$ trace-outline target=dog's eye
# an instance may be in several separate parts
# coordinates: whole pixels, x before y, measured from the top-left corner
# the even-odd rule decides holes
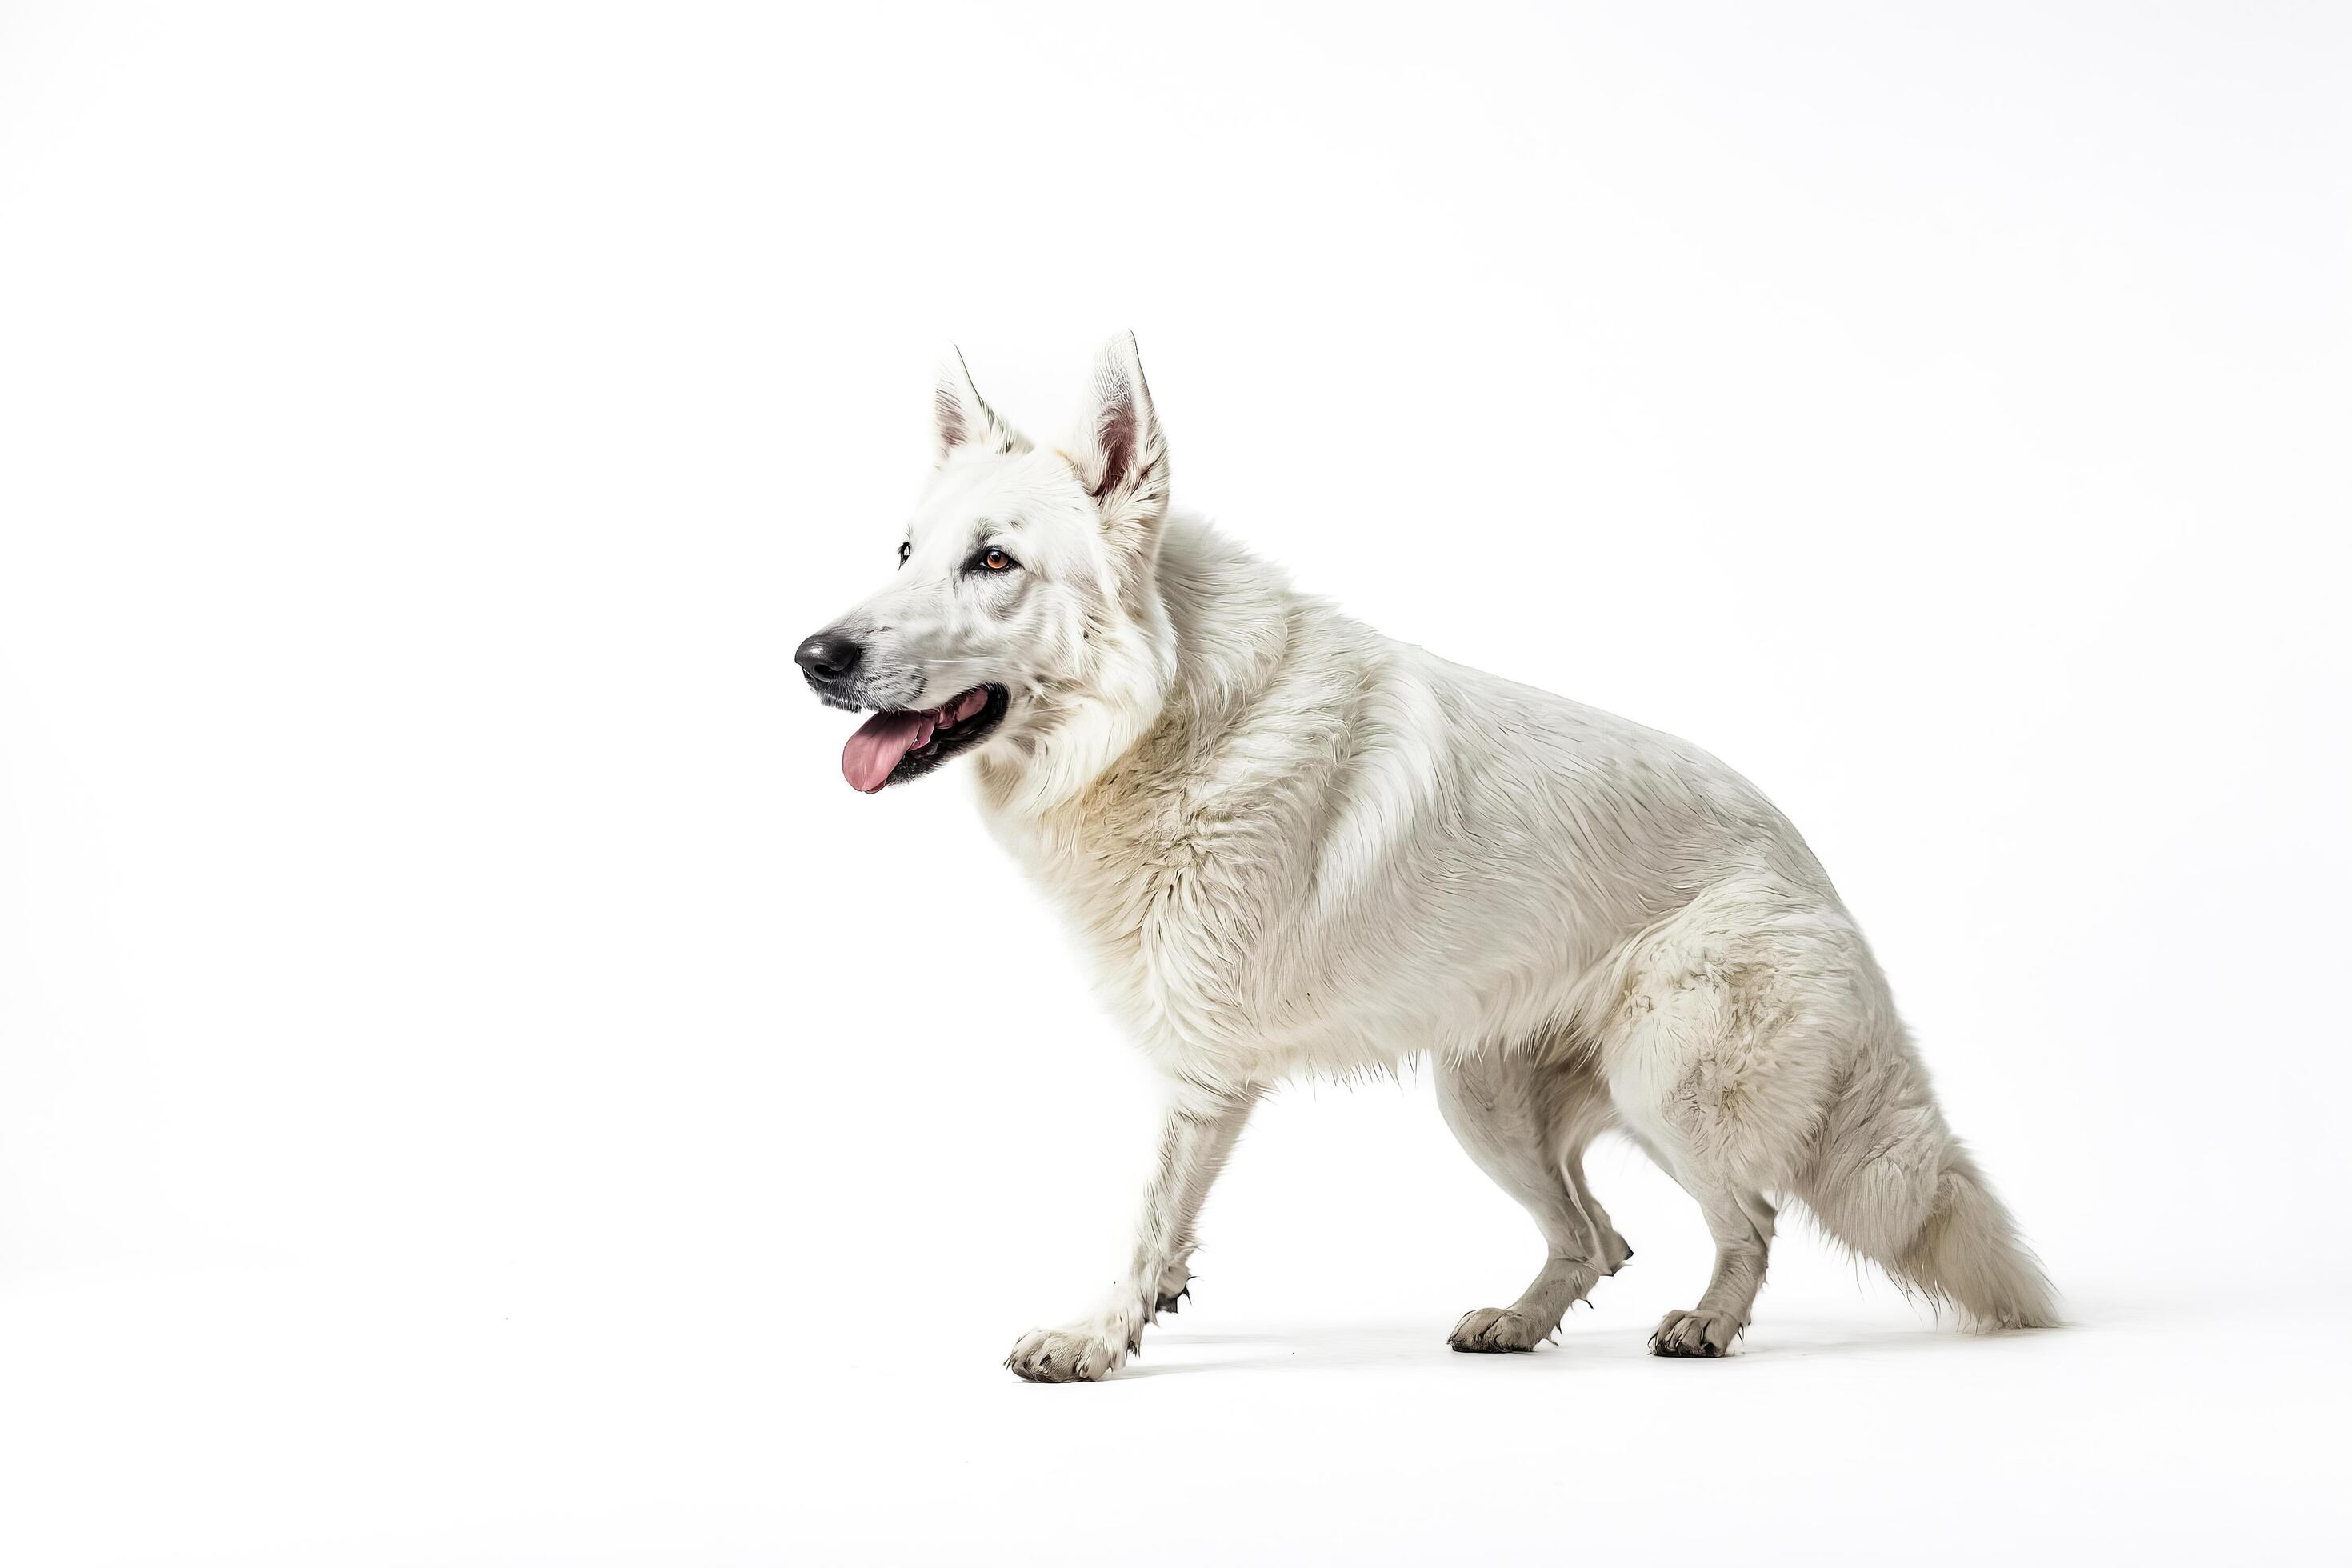
[[[982,554],[980,563],[987,570],[993,573],[1001,573],[1012,569],[1016,563],[1008,554],[1000,549],[991,548]]]
[[[898,563],[902,566],[908,562],[911,553],[911,542],[902,542],[898,552]]]

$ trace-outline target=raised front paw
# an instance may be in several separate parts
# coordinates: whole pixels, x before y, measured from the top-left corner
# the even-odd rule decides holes
[[[1086,1326],[1074,1328],[1034,1331],[1018,1342],[1004,1364],[1023,1380],[1040,1383],[1061,1383],[1098,1380],[1123,1364],[1129,1348],[1124,1340]]]
[[[1729,1314],[1695,1310],[1668,1311],[1650,1338],[1649,1348],[1653,1355],[1674,1358],[1714,1358],[1727,1355],[1745,1325]]]
[[[1539,1330],[1527,1316],[1516,1310],[1505,1309],[1479,1309],[1464,1315],[1449,1336],[1449,1343],[1455,1352],[1475,1353],[1525,1352],[1532,1351],[1549,1331]]]

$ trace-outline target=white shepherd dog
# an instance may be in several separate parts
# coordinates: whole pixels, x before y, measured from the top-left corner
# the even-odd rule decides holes
[[[1660,1356],[1722,1356],[1748,1324],[1780,1202],[1801,1201],[1836,1239],[1979,1328],[2053,1324],[2053,1291],[1988,1183],[1948,1126],[1859,929],[1794,827],[1745,778],[1683,741],[1391,641],[1309,595],[1194,518],[1171,512],[1168,450],[1130,335],[1101,351],[1083,414],[1062,447],[1040,448],[996,416],[954,356],[936,389],[936,467],[886,586],[800,647],[796,660],[826,702],[873,712],[843,753],[848,783],[871,793],[969,752],[989,826],[1070,917],[1115,1012],[1165,1077],[1169,1096],[1155,1174],[1117,1286],[1091,1316],[1021,1339],[1007,1365],[1034,1382],[1098,1380],[1137,1351],[1143,1328],[1186,1293],[1198,1210],[1258,1097],[1286,1077],[1384,1069],[1427,1052],[1445,1118],[1470,1155],[1534,1217],[1549,1252],[1517,1301],[1465,1315],[1450,1337],[1460,1352],[1529,1351],[1632,1252],[1584,1182],[1582,1151],[1604,1129],[1622,1130],[1698,1202],[1717,1248],[1713,1274],[1693,1308],[1668,1313],[1649,1341]]]

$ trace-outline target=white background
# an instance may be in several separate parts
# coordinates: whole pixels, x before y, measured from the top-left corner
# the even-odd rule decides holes
[[[2345,432],[2352,419],[2352,39],[2336,7],[2242,5],[1058,10],[520,5],[0,6],[0,1558],[17,1564],[2315,1560],[2342,1553],[2347,1262]],[[1208,1211],[1196,1300],[1108,1384],[1031,1388],[997,1365],[1017,1334],[1086,1306],[1118,1260],[1150,1130],[1150,1092],[1044,909],[980,830],[959,778],[860,798],[836,769],[849,722],[801,689],[791,647],[882,578],[921,472],[930,364],[953,338],[998,405],[1048,437],[1072,411],[1093,344],[1133,326],[1171,437],[1178,494],[1387,632],[1692,737],[1749,773],[1800,822],[1879,947],[1947,1100],[2050,1262],[2078,1326],[2009,1341],[1953,1335],[1790,1226],[1741,1357],[1652,1362],[1641,1339],[1706,1272],[1696,1209],[1630,1150],[1604,1149],[1594,1179],[1640,1258],[1532,1358],[1450,1356],[1454,1318],[1515,1295],[1540,1258],[1533,1227],[1449,1142],[1425,1082],[1292,1089],[1258,1118]]]

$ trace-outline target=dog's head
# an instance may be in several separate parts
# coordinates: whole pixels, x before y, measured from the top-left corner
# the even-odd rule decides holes
[[[979,395],[959,353],[943,363],[935,398],[935,466],[926,490],[895,547],[896,571],[886,586],[800,645],[795,658],[813,689],[829,705],[873,713],[847,742],[842,764],[849,784],[866,794],[930,771],[953,756],[974,751],[999,793],[1050,800],[1080,786],[1128,748],[1160,709],[1173,657],[1151,580],[1169,492],[1167,451],[1131,335],[1123,334],[1099,352],[1090,390],[1070,437],[1058,448],[1040,448],[1000,417]]]

